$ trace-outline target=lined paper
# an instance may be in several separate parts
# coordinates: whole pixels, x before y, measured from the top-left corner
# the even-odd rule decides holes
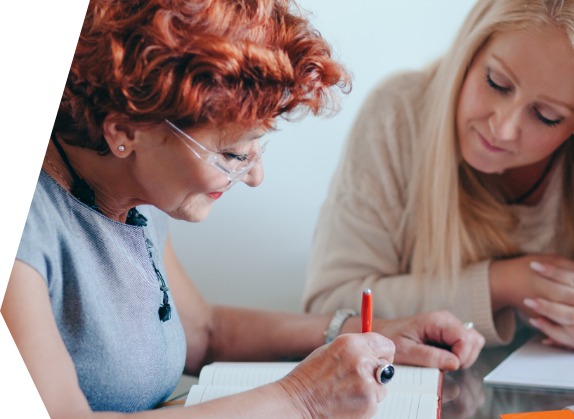
[[[390,418],[413,419],[436,419],[440,400],[438,396],[439,391],[440,373],[439,369],[395,365],[395,375],[392,380],[387,386],[388,390],[385,398],[379,405],[375,419]],[[198,384],[191,387],[185,405],[191,405],[234,394],[280,379],[291,371],[298,364],[294,362],[244,363],[221,362],[208,365],[201,370]]]

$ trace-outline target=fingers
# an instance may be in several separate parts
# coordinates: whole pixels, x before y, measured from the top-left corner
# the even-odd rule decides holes
[[[537,261],[532,261],[530,264],[530,268],[541,275],[556,282],[569,287],[574,288],[574,270],[561,268],[555,265],[549,264],[544,264]]]
[[[542,317],[536,318],[530,318],[529,321],[531,325],[546,335],[549,339],[545,343],[557,346],[561,346],[570,348],[574,348],[574,307],[564,304],[553,302],[540,298],[534,299],[525,299],[524,304],[529,308]]]
[[[380,331],[394,340],[397,346],[396,361],[403,364],[435,367],[444,370],[455,370],[461,368],[466,368],[474,363],[484,345],[484,337],[472,328],[465,327],[453,314],[445,310],[421,314],[398,320],[386,321]]]
[[[364,397],[369,400],[369,393],[374,392],[376,403],[382,402],[387,393],[387,388],[382,381],[390,381],[392,374],[389,378],[389,371],[386,371],[386,380],[381,380],[383,370],[394,362],[395,352],[395,345],[393,341],[377,333],[364,333],[360,334],[348,334],[342,335],[335,339],[331,344],[336,352],[341,363],[346,361],[349,363],[348,368],[351,376],[356,376],[356,384],[349,383],[349,388],[346,395],[348,398],[350,389],[353,391],[363,388],[363,395],[357,395],[356,399],[359,400]]]
[[[544,317],[561,326],[574,326],[574,307],[572,306],[556,302],[552,302],[542,298],[529,299],[528,298],[524,300],[524,305]]]
[[[377,333],[364,333],[359,335],[363,339],[367,339],[367,343],[372,352],[372,354],[376,359],[376,365],[372,372],[372,376],[377,384],[384,388],[380,398],[376,401],[380,402],[386,392],[386,388],[383,384],[388,384],[392,379],[394,375],[394,367],[392,363],[395,357],[395,345],[393,341]]]
[[[380,385],[388,383],[392,378],[394,374],[394,368],[392,365],[395,355],[395,345],[393,341],[377,333],[364,333],[360,334],[348,334],[342,335],[335,339],[331,344],[336,352],[338,358],[345,358],[357,366],[363,367],[367,370],[363,376],[370,382],[374,381]]]
[[[549,338],[545,338],[540,342],[545,345],[552,346],[563,349],[570,350],[574,349],[574,347],[570,345],[564,344],[562,343]]]
[[[376,369],[375,373],[375,377],[376,381],[380,384],[388,384],[392,379],[394,375],[395,371],[394,366],[385,362],[381,362],[380,366]]]
[[[444,311],[434,312],[432,317],[427,316],[430,322],[427,329],[428,336],[431,342],[439,345],[448,347],[453,354],[457,357],[460,368],[467,368],[476,361],[485,342],[484,337],[479,333],[468,323],[462,324],[455,316],[448,312]]]
[[[485,339],[482,335],[472,328],[473,329],[467,329],[463,327],[464,331],[460,332],[461,336],[451,347],[451,351],[458,356],[460,363],[460,367],[464,369],[470,367],[477,359],[485,343]]]
[[[379,384],[382,389],[379,393],[380,397],[376,400],[380,402],[386,393],[386,387],[383,385],[390,382],[394,375],[394,368],[392,364],[395,356],[395,345],[393,341],[377,333],[365,333],[358,335],[363,339],[367,339],[367,344],[372,352],[372,355],[376,357],[376,365],[372,372],[372,376],[377,384]]]
[[[393,342],[377,333],[349,334],[338,335],[329,345],[325,345],[315,351],[300,363],[298,367],[282,379],[282,383],[295,396],[301,411],[310,412],[310,417],[371,417],[376,413],[377,404],[384,399],[388,387],[378,382],[377,377],[381,365],[385,366],[393,361],[395,348]]]
[[[407,339],[402,339],[397,342],[397,353],[396,358],[401,364],[412,365],[436,368],[449,371],[457,370],[460,366],[460,362],[459,358],[448,350],[422,343],[417,342]]]
[[[378,357],[378,358],[387,360],[390,363],[392,363],[394,359],[396,349],[395,344],[392,340],[378,333],[364,333],[356,335],[367,339],[366,342],[369,347],[370,351]]]
[[[544,344],[563,347],[571,349],[574,349],[574,327],[565,327],[554,323],[544,318],[531,318],[529,321],[531,325],[545,334],[548,338],[542,341]]]

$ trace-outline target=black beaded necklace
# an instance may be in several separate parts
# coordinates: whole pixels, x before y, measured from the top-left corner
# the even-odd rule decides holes
[[[52,135],[51,140],[54,144],[59,154],[73,179],[70,193],[80,201],[87,205],[91,208],[101,213],[100,209],[95,202],[95,194],[93,190],[84,179],[83,179],[76,173],[68,159],[66,154],[59,142]],[[153,243],[146,236],[146,247],[154,270],[159,283],[160,283],[160,289],[163,293],[163,300],[158,310],[159,319],[164,322],[171,319],[171,307],[169,303],[169,298],[167,292],[169,290],[161,273],[157,268],[152,255]],[[143,227],[147,226],[147,218],[138,212],[135,207],[129,210],[126,219],[126,224]]]
[[[525,192],[516,198],[507,200],[506,203],[510,205],[516,204],[520,204],[526,200],[529,197],[537,190],[547,177],[551,171],[554,165],[555,161],[560,154],[558,150],[553,153],[550,159],[543,172],[537,181]]]

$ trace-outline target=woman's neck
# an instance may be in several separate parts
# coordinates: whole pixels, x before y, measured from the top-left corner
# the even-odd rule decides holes
[[[50,139],[42,167],[44,171],[67,191],[88,205],[93,207],[111,219],[121,222],[125,222],[130,209],[145,202],[135,198],[135,185],[132,181],[128,168],[129,163],[115,157],[111,154],[101,155],[96,151],[89,149],[67,145],[61,140],[57,140],[63,152],[61,156],[54,142]],[[85,182],[85,186],[79,188],[82,195],[89,195],[93,190],[93,202],[86,202],[85,198],[78,196],[78,178]]]
[[[557,162],[560,153],[557,151],[543,160],[527,166],[510,169],[499,175],[499,179],[503,186],[509,197],[507,202],[511,204],[535,205],[540,202],[549,183]]]

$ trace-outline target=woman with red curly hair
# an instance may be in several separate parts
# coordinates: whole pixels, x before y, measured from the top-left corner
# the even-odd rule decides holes
[[[56,118],[2,309],[2,313],[51,417],[117,417],[107,412],[140,412],[151,409],[169,397],[183,372],[195,373],[211,361],[305,359],[286,378],[248,392],[191,407],[133,414],[137,417],[294,417],[363,417],[372,415],[386,391],[374,375],[379,366],[394,361],[394,343],[377,333],[336,335],[361,329],[351,312],[337,312],[335,316],[277,313],[209,305],[201,296],[177,260],[167,234],[167,216],[194,222],[204,220],[215,201],[237,181],[256,187],[264,179],[261,158],[265,148],[265,134],[273,130],[276,117],[336,109],[335,86],[345,91],[350,84],[346,71],[331,58],[329,46],[290,0],[127,0],[123,1],[91,0]],[[395,321],[375,320],[373,330],[390,335],[401,347],[395,360],[453,369],[473,363],[482,344],[481,337],[445,312]],[[450,351],[424,345],[424,339],[452,347]]]

